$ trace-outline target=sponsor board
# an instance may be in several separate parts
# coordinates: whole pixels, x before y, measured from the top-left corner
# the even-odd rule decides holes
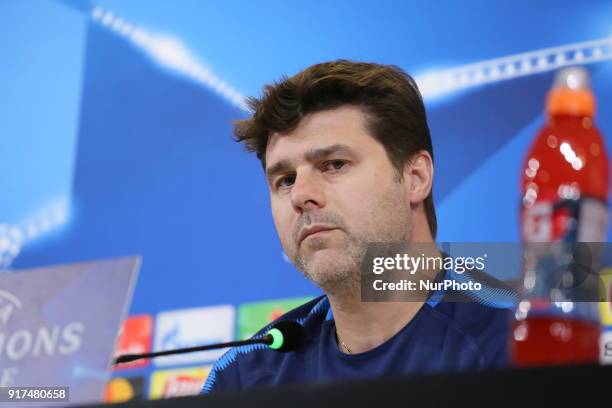
[[[120,355],[127,354],[139,354],[151,351],[152,335],[152,327],[153,325],[152,316],[148,315],[139,315],[137,316],[131,316],[124,321],[119,337],[115,351],[115,358]],[[113,366],[114,369],[119,369],[143,367],[149,365],[149,359],[142,359],[131,362]]]
[[[105,387],[104,398],[104,403],[116,403],[125,402],[134,399],[141,399],[144,395],[144,377],[140,376],[135,377],[117,377],[110,380]]]
[[[221,306],[205,307],[167,311],[158,314],[156,318],[154,341],[154,351],[168,350],[217,343],[232,341],[234,337],[235,309],[232,305],[219,305]],[[154,361],[155,366],[184,365],[205,362],[212,362],[222,355],[227,349],[190,353],[182,355],[158,357]]]
[[[607,268],[602,270],[601,277],[607,300],[606,302],[600,302],[600,311],[601,321],[604,326],[612,326],[612,268]]]
[[[600,360],[601,364],[607,365],[612,364],[612,327],[608,327],[607,330],[603,331],[600,338],[600,351],[601,349]]]
[[[282,299],[250,303],[246,303],[239,306],[238,317],[238,339],[247,339],[251,337],[266,325],[291,310],[307,302],[313,298],[309,297],[299,297],[297,298]]]
[[[154,372],[151,377],[149,392],[149,398],[154,399],[167,398],[199,394],[204,382],[212,366],[205,366],[203,367],[198,367],[168,370],[159,370]]]

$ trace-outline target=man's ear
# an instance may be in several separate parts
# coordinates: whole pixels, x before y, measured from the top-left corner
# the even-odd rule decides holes
[[[413,155],[410,160],[406,161],[403,172],[404,179],[406,183],[408,198],[411,204],[414,205],[421,203],[429,196],[432,187],[434,172],[433,161],[429,152],[422,150]]]

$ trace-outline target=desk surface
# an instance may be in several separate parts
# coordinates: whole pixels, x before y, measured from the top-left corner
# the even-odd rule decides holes
[[[310,408],[331,407],[335,408],[356,407],[404,406],[411,407],[427,406],[508,407],[538,406],[542,407],[571,406],[583,407],[591,404],[603,407],[612,405],[612,366],[574,366],[544,368],[500,370],[496,371],[402,377],[393,377],[370,380],[309,384],[298,384],[273,388],[261,388],[235,392],[222,392],[208,396],[185,397],[162,400],[135,401],[111,406],[115,408],[134,408],[138,407],[159,408],[223,407]],[[96,407],[110,407],[107,405],[96,405]]]

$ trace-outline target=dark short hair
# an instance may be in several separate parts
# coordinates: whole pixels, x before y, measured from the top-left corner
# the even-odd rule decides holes
[[[414,79],[397,66],[339,60],[311,66],[291,77],[283,77],[280,81],[264,87],[262,98],[250,97],[247,104],[253,111],[252,118],[235,121],[234,131],[235,139],[244,144],[247,151],[256,153],[265,169],[265,153],[269,137],[273,133],[288,133],[295,129],[305,115],[346,105],[358,106],[366,113],[368,129],[374,138],[383,145],[391,162],[400,175],[406,161],[411,159],[415,153],[425,149],[433,157],[433,149],[422,98]],[[437,221],[431,191],[424,203],[428,224],[434,239],[437,231]]]

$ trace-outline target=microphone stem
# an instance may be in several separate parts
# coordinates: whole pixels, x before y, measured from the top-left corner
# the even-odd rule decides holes
[[[176,354],[186,353],[200,351],[223,348],[240,346],[254,344],[269,344],[271,340],[269,334],[261,338],[227,342],[223,343],[213,344],[184,348],[137,354],[126,354],[117,357],[114,364],[124,363],[146,358]]]

